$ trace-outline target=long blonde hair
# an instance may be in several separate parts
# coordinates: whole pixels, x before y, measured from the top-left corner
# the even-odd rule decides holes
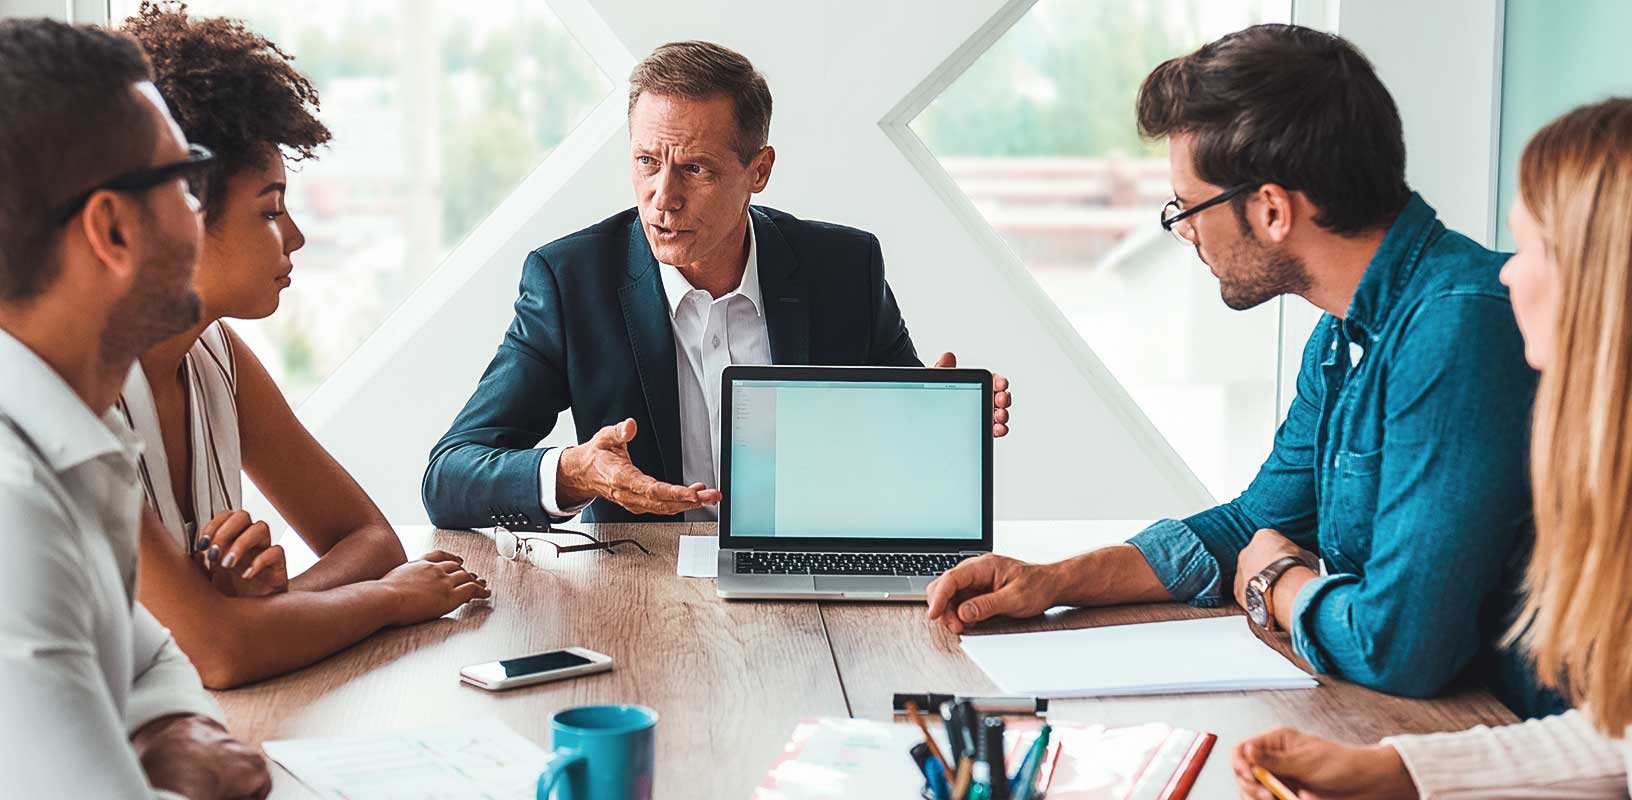
[[[1557,312],[1551,358],[1543,372],[1536,397],[1531,455],[1536,535],[1534,552],[1526,578],[1526,598],[1512,635],[1529,646],[1542,682],[1566,692],[1577,707],[1589,707],[1595,725],[1609,735],[1620,737],[1632,722],[1632,98],[1617,98],[1573,110],[1540,130],[1525,147],[1519,169],[1519,195],[1538,224],[1556,273]]]

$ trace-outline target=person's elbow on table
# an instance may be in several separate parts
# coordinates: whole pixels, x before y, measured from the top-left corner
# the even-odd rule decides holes
[[[1464,645],[1442,629],[1429,629],[1403,633],[1398,622],[1379,626],[1378,632],[1357,631],[1353,643],[1342,648],[1346,653],[1335,652],[1318,638],[1322,633],[1318,628],[1306,630],[1307,646],[1317,651],[1311,660],[1318,671],[1331,673],[1380,692],[1405,698],[1422,699],[1437,696],[1466,669],[1468,658],[1458,655],[1464,651]]]
[[[421,485],[421,499],[429,520],[436,528],[453,530],[477,526],[457,499],[463,492],[457,480],[461,471],[468,468],[462,459],[457,456],[459,449],[466,447],[477,447],[471,443],[445,445],[440,441],[431,454]]]

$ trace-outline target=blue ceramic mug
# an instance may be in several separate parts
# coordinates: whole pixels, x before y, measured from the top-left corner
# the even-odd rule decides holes
[[[553,752],[537,782],[536,800],[549,800],[553,790],[556,800],[651,800],[653,793],[656,712],[643,706],[627,705],[600,705],[571,708],[558,712],[551,717]]]

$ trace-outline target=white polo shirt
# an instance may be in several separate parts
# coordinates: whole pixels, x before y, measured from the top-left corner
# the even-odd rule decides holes
[[[142,444],[111,413],[99,418],[48,364],[4,330],[0,330],[0,522],[0,688],[0,781],[9,797],[176,797],[150,788],[128,737],[151,720],[174,714],[195,713],[221,720],[221,711],[201,685],[197,672],[157,620],[134,600],[141,493],[135,463]]]

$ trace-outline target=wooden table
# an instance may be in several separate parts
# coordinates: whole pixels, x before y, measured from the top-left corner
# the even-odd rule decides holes
[[[922,605],[723,601],[714,596],[714,581],[675,576],[679,534],[713,534],[713,524],[582,526],[599,536],[636,538],[653,553],[571,554],[548,569],[504,561],[482,533],[401,528],[409,553],[441,548],[458,554],[495,589],[491,604],[469,606],[437,622],[386,631],[303,671],[217,695],[236,735],[257,744],[269,739],[383,733],[493,716],[544,747],[550,743],[549,716],[560,708],[591,703],[640,703],[658,711],[658,798],[746,798],[768,769],[797,720],[824,715],[890,720],[892,692],[994,693],[997,689],[959,649],[957,638],[924,620]],[[1468,689],[1431,702],[1390,697],[1323,675],[1320,689],[1055,701],[1053,719],[1126,724],[1160,721],[1219,734],[1219,742],[1191,797],[1232,797],[1227,748],[1247,736],[1277,725],[1293,725],[1348,742],[1371,742],[1389,733],[1438,731],[1515,721],[1509,711],[1483,691]],[[459,683],[458,668],[471,663],[523,655],[566,646],[583,646],[612,655],[617,665],[613,672],[494,694]],[[1018,523],[999,527],[998,550],[1051,559],[1119,540],[1138,528],[1135,522]],[[1189,618],[1230,613],[1159,604],[1094,610],[1057,610],[1038,620],[1002,622],[980,632],[1009,632]],[[277,769],[274,797],[309,796],[293,777]]]

